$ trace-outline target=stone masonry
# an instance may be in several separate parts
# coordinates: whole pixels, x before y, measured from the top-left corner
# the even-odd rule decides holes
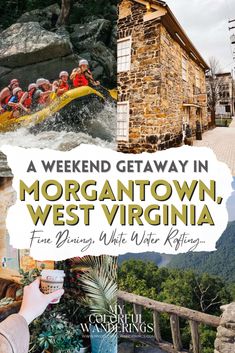
[[[218,327],[217,333],[217,337],[215,343],[215,353],[234,353],[235,351],[235,302],[229,305],[222,307],[223,313],[219,328]]]
[[[143,1],[121,0],[119,7],[118,40],[131,36],[132,43],[131,56],[131,69],[127,72],[122,72],[118,74],[119,101],[129,101],[130,110],[129,131],[129,141],[119,141],[119,150],[128,153],[139,153],[144,151],[151,152],[181,145],[183,136],[182,127],[184,121],[189,123],[194,135],[196,127],[196,120],[200,121],[202,129],[207,129],[208,125],[207,116],[207,104],[205,80],[205,70],[171,35],[163,24],[160,17],[143,21],[146,14],[146,6]],[[188,80],[184,81],[182,77],[182,55],[187,60]],[[200,88],[196,87],[195,76],[196,69],[200,84]],[[159,13],[162,8],[159,4]]]
[[[2,260],[2,258],[6,256],[7,250],[7,239],[6,220],[7,212],[9,207],[14,204],[15,200],[15,194],[12,187],[11,178],[1,178],[0,176],[0,260]],[[2,268],[0,263],[0,273],[4,272]]]

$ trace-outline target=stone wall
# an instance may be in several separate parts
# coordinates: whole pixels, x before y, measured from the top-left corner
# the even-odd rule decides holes
[[[205,74],[202,68],[192,60],[182,48],[170,35],[159,19],[155,19],[144,22],[143,18],[146,13],[146,7],[133,1],[123,0],[120,6],[120,13],[118,27],[118,39],[132,36],[132,50],[131,71],[118,74],[119,101],[129,101],[130,109],[129,142],[119,141],[119,150],[123,152],[135,153],[139,153],[143,151],[152,152],[172,147],[178,147],[182,142],[183,103],[198,104],[205,106],[200,110],[195,107],[190,107],[190,123],[194,132],[197,120],[201,120],[202,125],[207,128],[207,120],[206,95],[195,96],[195,77],[196,67],[200,72],[201,92],[206,92],[205,85]],[[188,82],[182,81],[182,57],[183,53],[188,59]]]
[[[215,353],[234,353],[235,351],[235,302],[231,304],[223,307],[222,306],[223,313],[219,328],[218,327],[217,333],[217,337],[215,343]]]
[[[120,19],[118,23],[118,39],[132,36],[132,55],[131,70],[128,72],[118,73],[118,79],[119,101],[129,101],[130,105],[130,131],[128,143],[119,143],[119,149],[125,152],[129,152],[138,153],[145,150],[150,152],[157,149],[158,137],[160,130],[159,124],[155,120],[157,114],[160,114],[160,56],[160,24],[158,20],[155,20],[144,23],[143,17],[146,12],[146,7],[135,3],[131,2],[131,15]],[[125,2],[130,4],[130,2],[124,1]]]
[[[3,257],[6,257],[8,252],[8,246],[9,246],[7,237],[6,220],[7,212],[9,207],[14,204],[15,200],[15,195],[14,191],[12,187],[12,178],[1,178],[0,176],[0,276],[3,277],[11,277],[11,276],[16,274],[15,271],[10,270],[2,267],[2,261]]]
[[[182,124],[183,120],[189,122],[194,134],[195,134],[196,125],[196,121],[199,120],[203,129],[208,129],[207,108],[207,102],[205,76],[205,72],[203,68],[195,62],[183,48],[173,39],[164,26],[161,26],[161,49],[160,53],[161,71],[161,101],[160,103],[162,116],[165,122],[163,126],[172,134],[179,137],[182,132]],[[182,57],[186,57],[188,69],[187,81],[182,80]],[[200,88],[196,88],[196,72],[197,70],[200,78]],[[190,104],[190,107],[186,108],[183,104]],[[201,109],[195,107],[200,105]]]

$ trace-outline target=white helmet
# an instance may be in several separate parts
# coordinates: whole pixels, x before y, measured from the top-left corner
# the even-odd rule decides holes
[[[89,65],[88,61],[85,59],[83,59],[79,61],[79,66],[84,65]]]
[[[14,96],[20,91],[21,91],[23,90],[19,87],[16,87],[15,90],[14,88],[12,92]]]
[[[37,85],[35,83],[31,83],[30,85],[29,83],[28,90],[29,91],[34,88],[37,88]]]
[[[43,84],[47,84],[48,82],[49,81],[43,78],[38,78],[40,79],[37,79],[36,83],[37,87],[39,87],[43,85]]]
[[[69,75],[67,71],[61,71],[59,75],[60,79],[62,76],[67,76],[68,78]]]

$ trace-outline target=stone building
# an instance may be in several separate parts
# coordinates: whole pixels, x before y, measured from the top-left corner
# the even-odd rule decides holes
[[[0,177],[0,274],[1,278],[4,277],[11,277],[12,275],[16,275],[17,271],[11,269],[17,266],[18,256],[18,251],[12,248],[9,244],[9,237],[7,233],[6,224],[6,218],[8,209],[15,201],[15,194],[12,187],[12,182],[11,178],[4,178]]]
[[[219,73],[216,75],[218,82],[218,86],[219,100],[218,104],[216,108],[216,113],[217,117],[221,116],[227,118],[229,118],[234,115],[234,111],[235,107],[234,102],[234,82],[231,72],[226,72],[228,73]]]
[[[144,151],[151,152],[181,145],[186,124],[190,124],[191,129],[195,134],[196,120],[200,122],[203,130],[208,127],[205,75],[208,66],[194,46],[167,5],[164,1],[122,0],[119,4],[118,35],[118,84],[119,90],[117,138],[120,151],[138,153]]]

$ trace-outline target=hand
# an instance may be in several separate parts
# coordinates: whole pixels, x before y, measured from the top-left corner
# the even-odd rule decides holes
[[[50,303],[56,300],[61,297],[64,293],[64,290],[62,289],[49,294],[43,294],[40,290],[39,288],[40,284],[40,279],[38,278],[32,283],[24,288],[23,300],[19,314],[24,317],[28,324],[29,324],[36,318],[42,314]]]

